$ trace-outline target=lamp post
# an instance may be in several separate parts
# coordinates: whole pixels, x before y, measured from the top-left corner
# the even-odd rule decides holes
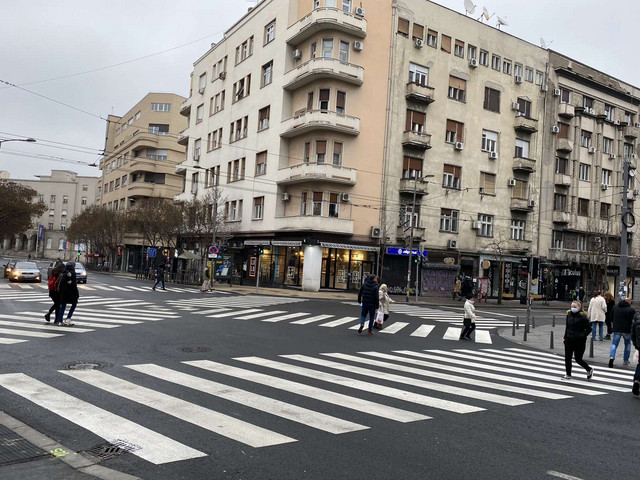
[[[10,139],[0,140],[0,147],[1,147],[3,143],[7,142],[16,141],[23,142],[27,142],[32,143],[37,141],[33,138],[27,138],[25,139]]]
[[[414,178],[413,197],[412,210],[410,220],[410,236],[409,245],[408,268],[407,278],[406,295],[406,302],[409,302],[410,296],[410,284],[412,264],[413,250],[414,228],[414,223],[415,213],[416,207],[417,187],[418,179],[421,183],[424,178],[433,178],[435,175],[427,175],[423,177],[419,177],[418,172],[415,172]],[[419,266],[417,264],[416,269],[416,281],[417,279]]]
[[[635,219],[633,213],[628,210],[628,188],[629,178],[635,176],[635,166],[631,166],[629,156],[623,157],[623,183],[622,198],[621,221],[620,250],[620,265],[619,272],[620,276],[619,293],[620,300],[624,299],[628,294],[626,286],[627,273],[628,247],[627,229],[633,227],[635,223]]]

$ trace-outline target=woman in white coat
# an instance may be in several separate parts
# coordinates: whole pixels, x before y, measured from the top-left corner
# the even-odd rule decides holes
[[[599,330],[599,340],[603,342],[603,326],[606,318],[607,306],[605,299],[601,296],[599,291],[595,291],[593,297],[589,303],[588,311],[592,332],[592,340],[596,341],[596,326]]]
[[[475,330],[477,317],[475,312],[474,299],[473,294],[468,294],[466,297],[466,301],[464,305],[464,312],[463,323],[464,327],[461,332],[460,340],[471,340],[470,335]]]
[[[388,288],[386,284],[382,284],[379,288],[379,312],[384,313],[383,322],[386,322],[389,317],[389,307],[391,303],[397,303],[393,300],[392,300],[388,294]]]

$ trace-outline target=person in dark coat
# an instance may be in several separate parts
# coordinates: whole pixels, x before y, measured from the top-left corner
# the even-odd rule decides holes
[[[607,328],[607,333],[604,339],[609,341],[611,338],[612,328],[613,310],[615,306],[615,301],[612,293],[608,291],[604,294],[605,301],[607,306],[607,311],[605,319],[605,323]]]
[[[612,343],[610,349],[609,368],[613,368],[616,353],[621,337],[624,341],[623,365],[629,365],[631,351],[630,347],[631,343],[631,326],[636,311],[631,306],[632,298],[625,298],[616,305],[613,310]]]
[[[587,379],[591,380],[594,370],[582,359],[586,346],[586,339],[591,332],[591,328],[588,315],[582,309],[582,304],[575,300],[571,305],[571,309],[567,311],[566,320],[566,326],[563,340],[565,348],[565,369],[566,373],[562,378],[565,380],[571,380],[572,364],[572,357],[575,357],[575,361],[587,371]]]
[[[156,281],[152,289],[155,290],[158,285],[161,284],[161,288],[162,290],[166,290],[164,282],[165,269],[165,265],[163,264],[159,264],[156,270]]]
[[[376,311],[379,307],[379,289],[376,275],[370,275],[363,283],[358,294],[358,302],[361,306],[360,326],[358,332],[361,333],[363,329],[367,314],[369,314],[368,335],[373,335],[373,325]]]
[[[75,270],[75,262],[71,261],[65,265],[64,269],[58,278],[56,285],[60,296],[60,305],[55,324],[59,325],[72,326],[71,317],[76,307],[79,297],[79,292],[77,286],[77,280]],[[72,304],[67,317],[67,320],[63,322],[64,314],[67,304]]]
[[[584,288],[582,287],[584,286],[580,286],[578,290],[578,298],[581,303],[583,303],[586,293]]]
[[[631,340],[634,346],[638,350],[640,350],[640,312],[636,312],[632,323],[631,332]],[[639,360],[635,370],[634,379],[632,390],[633,395],[638,396],[640,395],[640,362]]]
[[[55,266],[54,266],[48,279],[48,284],[49,296],[53,302],[53,304],[50,308],[48,312],[44,315],[47,322],[50,322],[51,314],[55,312],[54,319],[54,323],[58,316],[60,305],[60,294],[56,287],[58,278],[64,269],[64,264],[61,262]]]

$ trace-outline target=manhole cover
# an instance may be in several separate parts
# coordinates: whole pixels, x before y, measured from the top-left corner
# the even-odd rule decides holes
[[[95,361],[80,361],[70,362],[63,365],[58,368],[60,370],[87,370],[102,369],[111,365],[107,362]]]
[[[196,346],[194,347],[184,347],[180,350],[183,352],[190,353],[202,353],[211,351],[211,348],[202,346]]]
[[[101,444],[94,447],[83,452],[101,460],[108,460],[119,456],[128,452],[130,453],[140,449],[139,446],[120,440],[115,440],[114,442]]]
[[[6,427],[0,425],[0,466],[8,465],[30,461],[49,456],[51,455],[39,448]]]

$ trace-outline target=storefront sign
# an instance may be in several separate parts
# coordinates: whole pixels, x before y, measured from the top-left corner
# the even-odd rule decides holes
[[[443,263],[447,265],[451,265],[455,264],[455,258],[451,257],[446,257],[445,259],[444,257]]]
[[[386,253],[390,255],[394,255],[409,256],[410,252],[409,249],[398,247],[387,247]],[[411,253],[412,256],[418,256],[423,255],[421,256],[427,257],[429,252],[425,251],[421,252],[417,249],[413,249]]]
[[[253,279],[256,277],[257,271],[257,257],[253,256],[249,258],[249,264],[247,274],[248,277]]]

